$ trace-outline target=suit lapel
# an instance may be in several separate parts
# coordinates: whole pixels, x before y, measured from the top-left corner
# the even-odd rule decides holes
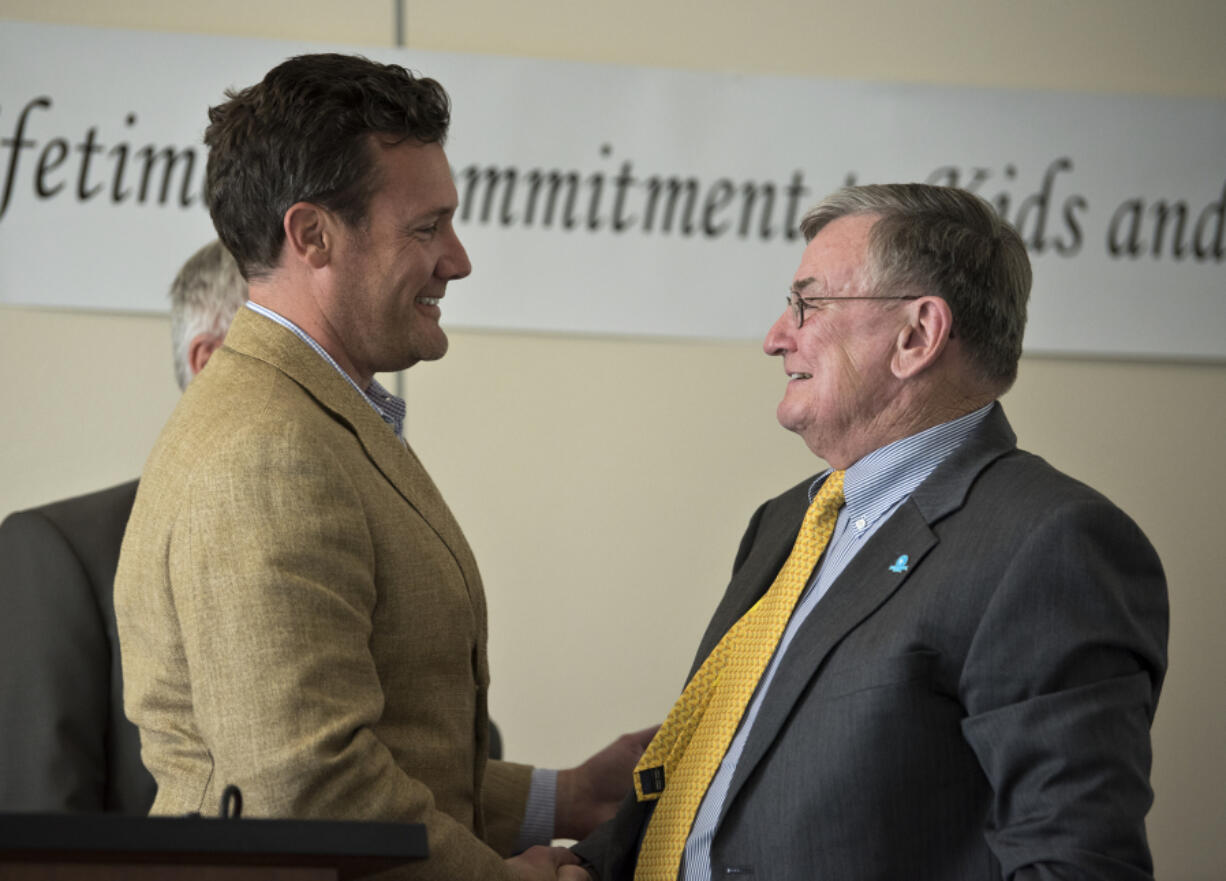
[[[239,353],[264,361],[288,376],[353,433],[373,464],[404,499],[432,529],[449,550],[463,574],[471,598],[475,601],[480,598],[479,578],[475,560],[459,526],[432,480],[412,450],[388,426],[365,399],[329,364],[291,331],[248,309],[240,309],[227,335],[225,346]]]
[[[937,541],[927,523],[914,506],[904,503],[855,556],[798,630],[770,685],[768,698],[763,701],[733,775],[721,814],[726,811],[741,787],[778,736],[794,706],[830,652],[849,632],[886,602],[902,585]],[[903,553],[908,556],[907,569],[895,572],[890,568]]]
[[[721,821],[735,797],[776,739],[795,705],[832,650],[853,629],[896,594],[939,541],[931,526],[962,506],[976,477],[993,461],[1015,448],[1016,440],[998,403],[971,437],[930,475],[858,552],[798,630],[771,683],[768,698],[763,701],[732,778],[721,811]],[[774,546],[761,555],[763,561],[778,560],[773,569],[765,564],[747,575],[753,583],[740,589],[722,617],[723,628],[707,646],[711,631],[704,640],[703,658],[737,617],[730,617],[737,608],[742,613],[768,588],[791,547],[804,509],[787,512],[792,531],[776,529],[766,538]],[[904,566],[900,556],[908,556]]]

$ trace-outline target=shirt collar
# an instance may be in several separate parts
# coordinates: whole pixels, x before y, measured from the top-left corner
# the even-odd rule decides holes
[[[943,459],[964,442],[991,410],[991,403],[971,413],[894,442],[863,457],[847,469],[844,484],[845,508],[848,520],[861,529],[869,527],[879,518],[893,509],[925,480]],[[809,498],[811,503],[822,482],[832,471],[828,468],[809,486]]]
[[[398,437],[402,437],[406,406],[405,401],[391,393],[373,378],[367,389],[363,390],[312,337],[293,322],[276,312],[266,307],[248,300],[245,304],[248,308],[284,327],[301,339],[338,372],[348,383],[375,411],[385,423],[389,425]]]

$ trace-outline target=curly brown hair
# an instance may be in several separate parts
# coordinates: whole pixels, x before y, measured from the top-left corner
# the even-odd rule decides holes
[[[284,240],[283,217],[289,206],[307,200],[333,211],[350,227],[364,223],[369,199],[378,186],[374,137],[389,145],[407,140],[442,144],[450,122],[450,103],[444,88],[433,79],[420,77],[400,66],[375,62],[360,56],[330,53],[295,56],[275,67],[257,85],[225,92],[229,101],[209,109],[210,123],[203,138],[209,150],[205,187],[206,201],[220,239],[234,256],[245,279],[264,276],[278,264]]]

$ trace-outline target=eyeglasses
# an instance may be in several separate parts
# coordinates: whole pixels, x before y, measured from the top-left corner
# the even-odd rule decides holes
[[[787,302],[796,320],[798,329],[803,326],[806,308],[815,310],[819,303],[829,301],[867,300],[889,301],[918,299],[921,295],[886,296],[849,296],[843,297],[829,296],[802,297],[794,291],[788,294]]]

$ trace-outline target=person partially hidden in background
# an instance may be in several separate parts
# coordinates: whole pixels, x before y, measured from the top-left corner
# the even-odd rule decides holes
[[[359,57],[325,54],[294,57],[210,111],[205,194],[215,226],[250,284],[250,297],[204,375],[185,394],[148,460],[126,534],[115,589],[128,715],[140,727],[144,758],[159,785],[154,814],[212,811],[228,784],[241,788],[245,816],[423,823],[430,858],[395,871],[399,877],[441,881],[581,877],[570,850],[527,845],[583,836],[617,809],[651,730],[623,736],[579,767],[557,772],[488,759],[486,597],[473,553],[434,483],[403,436],[405,403],[381,387],[374,376],[442,358],[449,342],[439,322],[449,282],[466,277],[472,266],[452,224],[459,201],[443,145],[450,121],[449,99],[436,81]]]
[[[754,514],[735,557],[732,579],[703,637],[685,690],[636,768],[635,788],[615,818],[574,849],[600,881],[701,881],[737,877],[790,881],[983,881],[987,879],[1137,881],[1154,877],[1143,821],[1152,801],[1150,731],[1166,666],[1168,598],[1160,559],[1137,525],[1103,496],[1019,448],[998,399],[1016,378],[1032,272],[1022,240],[984,201],[964,191],[917,184],[843,188],[804,217],[805,249],[784,311],[765,336],[765,353],[780,358],[788,381],[776,416],[830,467],[763,504]]]
[[[124,530],[138,488],[135,481],[9,515],[0,526],[0,724],[0,811],[146,813],[154,800],[155,782],[140,760],[137,728],[124,717],[119,653],[112,590]],[[234,315],[246,299],[248,289],[234,261],[218,240],[198,250],[182,267],[170,288],[173,359],[176,379],[183,390],[220,344]]]

